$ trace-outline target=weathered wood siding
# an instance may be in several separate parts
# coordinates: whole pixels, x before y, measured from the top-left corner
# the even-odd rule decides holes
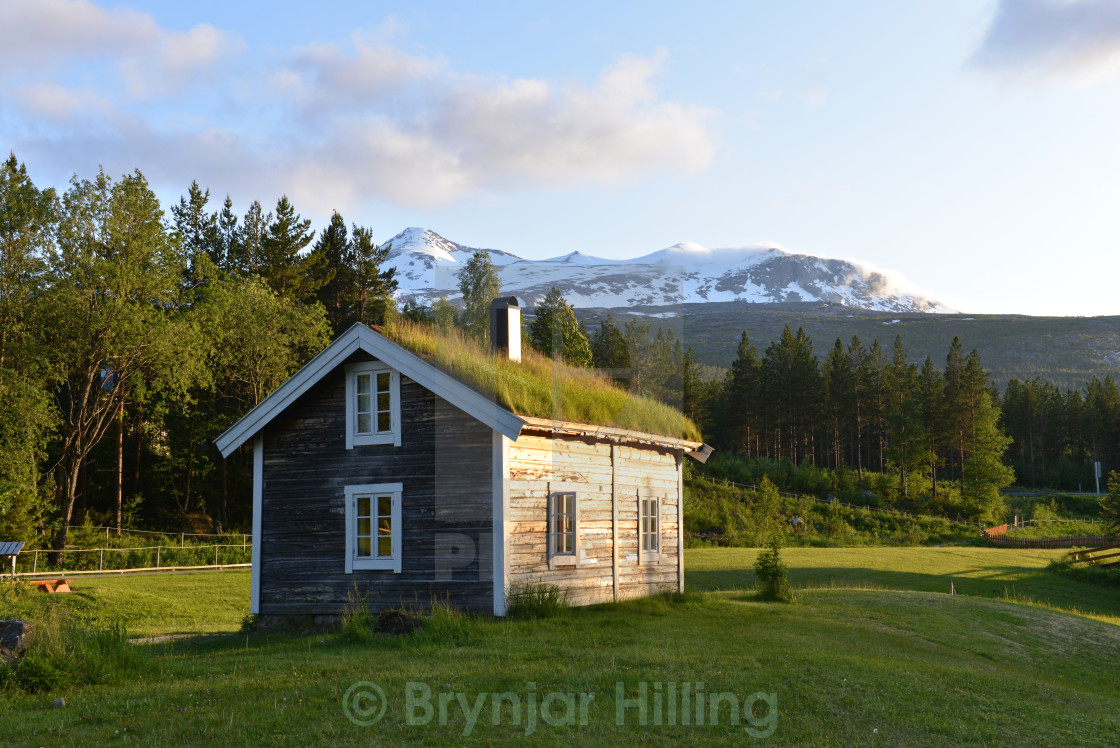
[[[617,466],[613,466],[610,443],[524,435],[510,446],[509,467],[510,489],[510,512],[509,567],[511,584],[541,581],[567,589],[572,604],[581,605],[614,600],[614,595],[612,482],[617,475],[618,485],[613,488],[617,498],[619,573],[618,586],[620,599],[647,595],[660,590],[677,589],[678,549],[678,494],[676,455],[652,448],[616,447]],[[550,482],[579,484],[578,499],[580,566],[549,569],[547,554],[547,500]],[[644,487],[661,498],[661,557],[657,563],[640,563],[638,528],[638,487]]]
[[[356,586],[377,610],[411,603],[424,606],[433,598],[445,599],[455,605],[488,612],[493,610],[493,570],[491,449],[491,430],[406,377],[401,377],[402,446],[374,445],[345,450],[345,375],[341,366],[305,394],[265,429],[260,584],[260,614],[338,614]],[[344,487],[348,485],[402,482],[402,572],[357,570],[350,574],[344,572],[345,536]],[[351,361],[370,358],[358,353]]]

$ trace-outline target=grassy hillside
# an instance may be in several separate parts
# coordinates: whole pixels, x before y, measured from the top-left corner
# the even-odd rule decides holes
[[[536,721],[530,740],[547,744],[750,744],[746,726],[733,727],[725,704],[717,726],[654,724],[652,693],[658,683],[703,683],[706,694],[726,692],[745,705],[755,693],[773,694],[777,718],[770,724],[760,701],[754,730],[774,745],[1113,745],[1120,726],[1120,693],[1113,666],[1120,656],[1120,626],[1120,591],[1058,578],[1063,593],[1045,575],[1046,553],[981,549],[799,549],[786,552],[800,601],[793,605],[759,603],[748,591],[753,550],[702,549],[686,553],[689,585],[710,592],[574,610],[559,618],[525,622],[466,620],[428,636],[384,637],[354,645],[335,635],[252,635],[147,646],[150,664],[123,683],[68,689],[63,710],[49,707],[54,695],[5,694],[0,739],[4,745],[266,743],[278,745],[400,743],[442,745],[469,734],[472,742],[520,744],[526,741],[526,720],[516,725],[508,705],[492,726],[489,700],[482,700],[477,723],[469,727],[454,693],[462,693],[469,708],[480,695],[501,691],[539,698],[550,692],[591,693],[585,725],[555,726]],[[342,698],[357,681],[375,682],[386,692],[386,715],[372,727],[356,726],[343,715]],[[405,689],[408,682],[421,683],[447,699],[446,723],[406,724]],[[192,575],[245,606],[249,588],[243,574]],[[616,723],[618,682],[625,698],[636,698],[643,680],[649,693],[646,725],[633,707]],[[941,592],[949,574],[967,594],[951,597]],[[1098,620],[1041,607],[1050,604],[1090,611]],[[1017,603],[996,599],[1004,586],[1016,592]],[[178,595],[177,580],[168,581],[167,596]]]
[[[694,347],[702,363],[725,368],[731,363],[740,334],[744,329],[761,352],[771,340],[777,339],[786,323],[796,329],[800,324],[812,338],[817,355],[823,356],[838,336],[846,342],[856,334],[868,345],[877,338],[888,351],[896,335],[900,335],[912,360],[921,361],[929,354],[940,367],[953,337],[959,336],[966,351],[976,347],[999,385],[1011,378],[1038,377],[1064,388],[1080,388],[1094,374],[1100,377],[1120,372],[1120,317],[1033,317],[1018,315],[943,315],[866,312],[823,304],[754,304],[726,302],[707,304],[690,304],[672,308],[609,310],[617,322],[633,318],[670,328]],[[606,310],[576,310],[589,326],[605,316]],[[680,314],[674,318],[648,316],[668,312]]]

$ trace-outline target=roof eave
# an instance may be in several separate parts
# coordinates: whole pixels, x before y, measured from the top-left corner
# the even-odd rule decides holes
[[[227,457],[258,433],[297,399],[355,352],[361,350],[374,356],[506,437],[516,440],[524,424],[524,420],[431,364],[363,324],[357,323],[337,338],[296,373],[217,438],[215,443],[223,457]]]

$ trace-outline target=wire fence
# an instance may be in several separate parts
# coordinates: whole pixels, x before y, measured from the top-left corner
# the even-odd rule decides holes
[[[252,545],[247,542],[242,544],[176,545],[157,545],[125,548],[66,548],[59,550],[46,549],[26,550],[17,556],[16,575],[49,573],[56,574],[91,572],[151,570],[191,568],[211,568],[252,564]]]
[[[68,530],[104,530],[107,543],[110,538],[110,534],[121,535],[141,534],[148,535],[155,535],[170,538],[178,537],[180,541],[180,546],[184,546],[186,538],[214,538],[228,538],[241,537],[244,545],[248,543],[251,535],[244,533],[200,533],[152,531],[124,528],[118,533],[116,527],[100,526],[68,525]]]

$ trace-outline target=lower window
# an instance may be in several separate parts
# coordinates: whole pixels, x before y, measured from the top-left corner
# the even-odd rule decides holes
[[[660,502],[658,497],[646,495],[639,491],[639,544],[642,562],[656,562],[660,560]]]
[[[346,486],[345,491],[346,513],[346,573],[351,573],[355,570],[390,570],[400,574],[402,561],[401,522],[402,484],[397,483]]]
[[[571,490],[557,490],[557,486],[553,484],[549,493],[548,508],[548,559],[550,568],[561,566],[579,566],[579,542],[578,493]]]

